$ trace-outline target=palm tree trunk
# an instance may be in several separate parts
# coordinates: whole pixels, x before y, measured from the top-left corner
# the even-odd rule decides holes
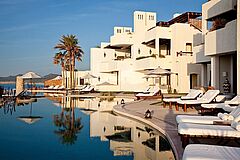
[[[63,64],[62,65],[62,84],[64,87],[65,89],[66,87],[66,86],[65,83],[66,85],[65,80],[65,68]]]
[[[75,57],[73,57],[73,88],[75,88]]]

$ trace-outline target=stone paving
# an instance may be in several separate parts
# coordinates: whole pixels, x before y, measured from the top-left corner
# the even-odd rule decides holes
[[[169,107],[163,108],[163,106],[160,102],[160,100],[140,100],[142,101],[137,101],[129,103],[124,105],[120,105],[114,106],[114,110],[113,108],[114,113],[129,117],[143,122],[149,125],[158,130],[166,136],[171,144],[177,160],[178,160],[182,159],[183,151],[182,144],[177,129],[177,124],[175,119],[177,114],[192,114],[196,115],[197,111],[194,109],[188,109],[187,113],[182,111],[182,108],[178,111],[176,111],[174,106],[173,105],[173,109],[169,109]],[[151,119],[147,119],[143,117],[147,109],[151,111],[153,111],[153,115]]]

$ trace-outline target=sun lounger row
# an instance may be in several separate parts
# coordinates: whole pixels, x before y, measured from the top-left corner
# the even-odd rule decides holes
[[[192,137],[212,137],[230,139],[240,139],[240,106],[237,106],[231,113],[227,114],[219,113],[218,116],[195,116],[179,115],[175,118],[178,124],[178,132],[181,137],[183,146],[184,148],[189,142],[189,138]]]
[[[190,90],[189,94],[184,97],[182,97],[178,99],[163,99],[164,105],[165,107],[166,103],[168,103],[173,102],[171,103],[176,103],[176,108],[177,112],[179,110],[179,106],[183,106],[184,113],[185,112],[187,112],[187,108],[190,107],[203,104],[207,104],[216,101],[217,98],[219,100],[217,101],[222,101],[226,98],[223,96],[218,97],[218,96],[220,92],[219,90],[209,90],[204,94],[202,96],[202,91],[200,90]],[[199,97],[200,96],[202,97]]]
[[[82,86],[79,90],[81,92],[92,92],[94,89],[94,87],[90,85],[86,85]]]

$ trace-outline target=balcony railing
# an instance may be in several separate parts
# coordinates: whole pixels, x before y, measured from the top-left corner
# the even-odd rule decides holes
[[[180,56],[192,56],[193,54],[194,53],[189,51],[187,52],[179,51],[181,52],[177,52],[177,57]]]

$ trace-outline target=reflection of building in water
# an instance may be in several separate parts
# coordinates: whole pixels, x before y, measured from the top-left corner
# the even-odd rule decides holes
[[[99,98],[75,98],[74,96],[73,100],[73,104],[75,108],[78,108],[88,110],[108,111],[112,111],[113,106],[121,103],[122,98],[114,98],[112,101],[102,100]],[[68,97],[64,96],[63,98],[62,96],[61,104],[68,108],[70,107],[70,97]],[[124,102],[129,102],[134,100],[129,98],[124,98]]]
[[[64,96],[66,97],[62,97],[61,106],[65,108],[70,108],[71,105],[84,111],[92,111],[87,113],[90,117],[90,137],[100,137],[100,141],[109,141],[110,145],[110,148],[113,152],[113,156],[129,156],[133,155],[135,160],[149,159],[153,160],[162,159],[174,159],[174,155],[168,142],[156,131],[150,128],[145,125],[135,121],[119,116],[111,114],[112,108],[113,106],[121,103],[122,98],[116,98],[112,101],[103,101],[98,98],[86,99],[68,97]],[[124,98],[125,102],[134,101],[131,99],[125,99]],[[72,103],[70,103],[70,99],[72,99]],[[96,112],[92,112],[93,109]]]
[[[103,141],[110,140],[110,148],[113,152],[115,156],[134,155],[134,160],[150,159],[154,160],[159,159],[174,159],[174,156],[171,150],[169,143],[155,131],[141,123],[119,116],[116,116],[107,112],[95,112],[90,115],[90,137],[99,137]]]

